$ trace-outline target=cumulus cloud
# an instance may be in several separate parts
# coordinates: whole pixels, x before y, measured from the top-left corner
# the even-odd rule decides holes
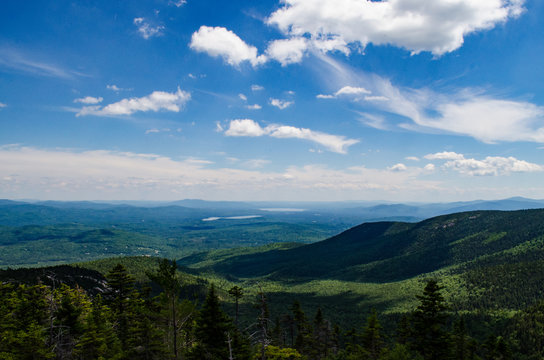
[[[295,103],[293,102],[295,101],[289,101],[272,98],[270,98],[269,101],[270,105],[271,105],[280,109],[281,110],[285,109]]]
[[[136,112],[145,112],[152,111],[156,112],[162,110],[175,112],[179,112],[190,99],[190,93],[183,91],[179,88],[178,88],[177,92],[171,93],[160,91],[155,91],[149,95],[143,97],[126,99],[107,105],[103,107],[99,106],[84,106],[75,116],[95,115],[100,116],[125,115],[130,115]]]
[[[364,47],[370,43],[377,45],[391,45],[407,49],[414,54],[427,50],[438,56],[453,51],[462,46],[465,36],[478,31],[490,29],[498,24],[519,16],[523,11],[524,0],[478,0],[435,0],[430,3],[425,0],[413,0],[409,1],[393,0],[373,1],[367,0],[283,0],[284,5],[273,13],[267,20],[268,24],[277,26],[286,36],[295,37],[305,36],[317,40],[324,39],[328,41],[334,40],[337,45],[329,44],[330,47],[339,48],[341,44],[348,43]],[[343,51],[348,51],[344,44]]]
[[[473,158],[465,158],[464,155],[453,152],[440,152],[442,153],[429,154],[424,157],[429,160],[448,160],[444,163],[443,168],[453,170],[465,175],[474,176],[491,176],[508,175],[512,173],[535,172],[544,171],[544,166],[517,159],[513,157],[497,157],[489,156],[482,160],[478,160]]]
[[[79,98],[74,100],[74,103],[91,104],[97,104],[103,101],[103,98],[101,97],[97,97],[85,96],[87,97]]]
[[[403,163],[399,163],[387,168],[391,171],[397,172],[406,171],[407,169],[406,165],[402,164]]]
[[[266,53],[268,57],[280,62],[282,66],[285,66],[294,63],[300,63],[308,47],[308,44],[306,39],[302,37],[294,37],[296,38],[287,39],[275,40],[269,43]]]
[[[424,168],[424,170],[429,171],[434,171],[435,169],[435,165],[431,163],[427,164],[426,164]]]
[[[223,27],[215,27],[201,26],[192,36],[190,44],[190,48],[198,52],[204,52],[213,57],[221,57],[227,64],[238,67],[243,62],[247,61],[254,67],[267,62],[266,56],[257,54],[257,48],[253,46],[248,45],[233,32]]]
[[[254,91],[260,91],[264,90],[264,87],[260,85],[256,84],[252,84],[254,85],[251,85],[251,90]]]
[[[225,135],[230,136],[245,136],[256,137],[264,135],[267,133],[258,123],[250,119],[236,119],[229,122],[229,128],[225,131]]]
[[[420,159],[418,157],[414,156],[409,156],[404,158],[407,160],[414,161],[420,161]]]
[[[161,36],[164,29],[165,29],[164,26],[160,25],[153,26],[143,18],[141,17],[136,17],[138,18],[134,18],[133,22],[137,27],[140,34],[144,39],[148,39],[152,37],[159,36]]]
[[[238,96],[241,100],[246,101],[247,101],[247,96],[241,93],[239,94],[238,95]]]
[[[328,134],[304,128],[299,128],[291,126],[272,124],[263,128],[256,121],[249,119],[238,119],[230,121],[228,129],[224,133],[228,136],[246,136],[251,137],[268,136],[276,138],[292,138],[308,140],[320,144],[330,151],[343,154],[347,153],[347,148],[359,142],[358,140],[352,139],[348,139],[343,136]]]
[[[453,152],[448,152],[444,151],[446,152],[441,152],[432,154],[428,154],[424,156],[425,159],[430,160],[457,160],[464,159],[464,155]]]

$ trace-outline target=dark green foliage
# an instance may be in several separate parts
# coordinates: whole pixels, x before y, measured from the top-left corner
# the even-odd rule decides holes
[[[422,295],[417,296],[420,303],[413,315],[413,333],[414,341],[412,345],[416,350],[422,354],[425,360],[441,360],[449,357],[450,347],[450,339],[449,334],[446,329],[446,324],[448,317],[446,311],[448,308],[445,303],[444,299],[440,292],[443,288],[439,286],[437,281],[433,279],[427,282]]]
[[[376,310],[372,309],[371,315],[367,318],[367,324],[364,330],[361,338],[362,344],[364,348],[368,354],[368,358],[373,360],[377,360],[383,352],[384,344],[384,340],[381,326],[378,320],[378,316]]]
[[[192,350],[190,354],[191,359],[209,359],[211,360],[228,359],[231,351],[236,359],[249,359],[249,349],[233,325],[231,321],[221,308],[221,306],[213,284],[210,288],[209,292],[196,320],[195,329],[195,337],[197,344]],[[231,347],[229,350],[229,342]]]

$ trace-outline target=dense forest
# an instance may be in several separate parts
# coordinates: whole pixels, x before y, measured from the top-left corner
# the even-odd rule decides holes
[[[147,271],[148,282],[143,284],[136,281],[121,263],[109,270],[98,291],[86,291],[76,283],[70,286],[56,279],[54,274],[48,276],[48,283],[24,284],[14,280],[0,284],[0,358],[7,359],[289,359],[541,359],[544,354],[544,303],[538,303],[518,313],[507,322],[488,329],[485,334],[474,332],[478,320],[455,311],[442,294],[440,279],[429,279],[416,297],[417,305],[409,312],[399,315],[387,327],[381,324],[383,315],[372,308],[369,316],[353,328],[344,328],[331,322],[321,308],[310,314],[305,313],[300,301],[294,301],[286,314],[269,312],[269,301],[266,293],[257,288],[256,296],[251,300],[254,305],[254,320],[249,326],[239,324],[237,305],[231,314],[226,314],[221,297],[230,297],[236,304],[245,294],[245,289],[235,286],[222,294],[213,284],[207,286],[205,297],[198,296],[198,291],[188,295],[185,281],[177,270],[176,262],[161,258],[152,271]]]
[[[386,221],[359,225],[323,241],[308,244],[288,242],[190,253],[174,261],[152,256],[122,256],[48,267],[17,268],[0,270],[0,359],[357,359],[542,359],[544,355],[544,210],[478,211],[446,215],[414,223]],[[86,229],[82,236],[68,235],[71,240],[89,246],[100,246],[102,239],[123,234],[118,230]],[[55,242],[64,230],[44,238],[43,228],[28,227],[29,233],[36,231],[40,242]],[[18,243],[19,232],[5,238],[4,242]]]

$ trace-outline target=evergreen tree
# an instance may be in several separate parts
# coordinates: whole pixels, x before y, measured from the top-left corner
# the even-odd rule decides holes
[[[86,317],[84,325],[84,330],[74,350],[75,358],[80,360],[109,359],[123,359],[123,353],[121,344],[114,330],[114,325],[108,320],[111,316],[107,307],[103,305],[101,297],[96,297],[92,303],[92,307],[90,312]]]
[[[179,335],[178,312],[177,314],[178,306],[179,294],[181,287],[180,279],[177,274],[177,264],[175,260],[161,259],[159,262],[159,269],[154,273],[147,273],[148,277],[162,288],[164,296],[166,300],[169,314],[169,332],[171,335],[172,342],[171,346],[174,359],[179,359],[178,339]]]
[[[196,346],[191,350],[190,359],[199,360],[205,359],[210,360],[216,360],[229,359],[231,352],[236,360],[249,359],[250,355],[247,343],[234,327],[232,322],[221,308],[218,296],[216,294],[214,285],[212,284],[196,320],[195,331]]]
[[[414,329],[414,341],[412,344],[415,349],[422,354],[425,360],[441,360],[446,359],[449,355],[449,334],[446,330],[446,322],[448,318],[448,314],[446,313],[447,307],[444,299],[440,292],[442,287],[438,285],[437,281],[433,279],[428,281],[424,289],[423,294],[417,296],[420,303],[413,315]]]
[[[362,337],[363,348],[367,351],[369,355],[369,359],[376,360],[379,358],[382,352],[384,344],[384,341],[382,333],[382,328],[378,320],[376,309],[372,309],[371,313],[367,320],[367,324],[363,332]]]
[[[105,302],[111,309],[113,314],[115,327],[117,334],[122,346],[123,350],[128,351],[129,329],[131,327],[130,320],[131,316],[130,312],[131,302],[138,296],[135,291],[134,280],[128,273],[127,269],[122,264],[118,264],[106,275],[107,283],[109,288],[105,295]]]
[[[235,318],[234,322],[237,327],[238,325],[239,305],[239,300],[242,298],[243,294],[243,289],[237,286],[235,286],[230,289],[229,288],[229,293],[235,300]]]

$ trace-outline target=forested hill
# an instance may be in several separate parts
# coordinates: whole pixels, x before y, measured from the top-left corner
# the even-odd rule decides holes
[[[473,269],[504,264],[525,263],[544,259],[544,209],[515,211],[474,211],[436,217],[417,223],[386,222],[368,223],[357,226],[324,241],[298,247],[275,249],[252,254],[225,256],[214,258],[214,253],[197,254],[181,259],[180,264],[186,266],[242,278],[266,276],[271,279],[286,280],[333,279],[381,283],[402,280],[448,267],[457,272],[465,272]]]

